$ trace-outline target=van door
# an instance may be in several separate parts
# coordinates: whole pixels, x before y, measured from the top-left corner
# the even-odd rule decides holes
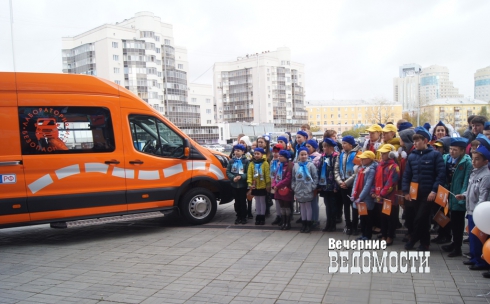
[[[19,125],[17,115],[17,105],[12,102],[10,106],[4,106],[5,98],[0,106],[0,123],[2,123],[1,132],[2,144],[0,147],[0,225],[5,225],[30,221],[26,200],[26,187],[20,147]],[[15,96],[15,91],[11,93]],[[1,94],[3,100],[4,94]]]
[[[186,180],[191,179],[191,173],[187,171],[184,160],[184,139],[176,133],[153,113],[149,111],[121,108],[125,146],[125,169],[133,174],[133,178],[127,180],[127,194],[128,210],[159,209],[173,206],[175,198],[179,188]]]
[[[29,210],[32,221],[51,221],[82,218],[98,214],[119,214],[127,212],[124,155],[119,115],[119,105],[117,97],[58,94],[19,94],[19,106],[17,115],[19,121],[23,159],[25,171]]]

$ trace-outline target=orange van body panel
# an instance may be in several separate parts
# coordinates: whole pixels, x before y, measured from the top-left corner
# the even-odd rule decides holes
[[[13,73],[0,73],[0,93],[2,97],[2,98],[1,102],[3,107],[16,107],[17,105],[16,87],[15,78],[15,74]]]
[[[0,224],[4,224],[19,223],[28,222],[30,221],[30,217],[28,213],[23,213],[25,214],[4,215],[0,216]]]

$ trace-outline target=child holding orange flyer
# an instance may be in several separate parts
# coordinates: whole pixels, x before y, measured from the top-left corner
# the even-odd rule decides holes
[[[362,166],[360,168],[356,176],[354,181],[351,199],[353,203],[353,213],[355,213],[355,217],[357,217],[359,203],[365,203],[367,208],[367,215],[361,215],[361,226],[362,236],[357,239],[360,240],[371,240],[372,235],[374,200],[370,194],[372,186],[374,182],[375,175],[377,164],[375,161],[375,154],[371,151],[367,150],[358,156],[361,161]]]
[[[381,161],[376,169],[375,180],[372,190],[372,196],[378,204],[384,204],[384,199],[388,200],[387,204],[391,204],[391,211],[387,214],[381,211],[379,215],[380,219],[382,240],[386,241],[387,245],[392,245],[398,223],[399,207],[397,203],[396,194],[397,186],[400,176],[400,170],[396,160],[398,156],[394,146],[386,143],[377,150],[381,156]]]

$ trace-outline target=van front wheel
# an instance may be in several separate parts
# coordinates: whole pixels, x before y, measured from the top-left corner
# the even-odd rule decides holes
[[[194,225],[204,224],[209,222],[215,215],[217,210],[217,204],[216,199],[212,192],[204,188],[196,188],[191,190],[185,194],[180,204],[180,209],[181,213],[186,220],[190,223]]]

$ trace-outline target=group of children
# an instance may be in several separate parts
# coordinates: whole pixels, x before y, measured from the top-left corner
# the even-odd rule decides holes
[[[350,136],[342,137],[341,149],[335,138],[335,132],[326,132],[320,147],[315,139],[308,138],[312,135],[303,130],[297,132],[294,145],[287,136],[278,136],[278,143],[270,148],[268,136],[261,137],[263,142],[252,150],[244,144],[234,145],[233,157],[228,166],[227,174],[233,185],[237,218],[235,224],[245,224],[247,220],[247,196],[254,196],[256,204],[256,225],[264,225],[268,197],[275,199],[277,217],[272,224],[279,224],[282,230],[291,229],[292,203],[295,199],[301,205],[301,232],[310,232],[312,226],[318,222],[318,199],[322,196],[326,209],[326,225],[323,231],[336,231],[339,209],[343,209],[345,224],[344,232],[349,235],[361,234],[358,239],[367,240],[372,238],[373,230],[379,228],[380,236],[389,245],[393,244],[396,229],[400,228],[400,207],[404,209],[405,225],[408,231],[404,239],[406,250],[414,249],[416,243],[420,243],[417,250],[429,250],[430,241],[439,243],[445,240],[449,244],[442,247],[451,257],[463,255],[461,249],[466,216],[470,230],[474,227],[472,212],[477,204],[487,200],[490,187],[490,171],[487,164],[490,159],[490,140],[481,133],[488,128],[490,134],[490,125],[477,117],[475,121],[470,139],[459,137],[449,137],[447,129],[442,122],[437,125],[432,135],[424,126],[415,128],[406,121],[384,126],[374,125],[367,129],[369,138],[362,147]],[[440,184],[452,193],[448,199],[447,216],[451,219],[448,225],[439,228],[440,236],[430,240],[430,229],[435,207],[435,199]],[[470,233],[470,260],[466,262],[473,269],[482,269],[490,267],[481,257],[482,242]],[[437,149],[440,142],[444,144],[443,149]],[[247,152],[251,153],[249,157],[244,156]]]

